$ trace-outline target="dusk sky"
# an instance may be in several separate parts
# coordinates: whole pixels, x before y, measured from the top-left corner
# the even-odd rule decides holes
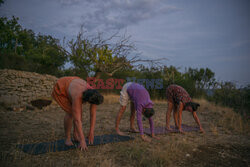
[[[167,58],[168,60],[164,62],[165,65],[179,67],[184,71],[185,67],[200,68],[209,68],[215,72],[216,78],[220,81],[232,81],[240,85],[250,84],[250,44],[250,0],[6,0],[0,7],[0,16],[5,16],[10,17],[13,15],[20,18],[19,22],[24,28],[31,29],[35,32],[53,36],[59,39],[65,38],[69,40],[75,37],[79,31],[82,24],[89,33],[103,32],[108,34],[119,31],[132,36],[131,40],[133,41],[140,52],[143,59],[148,59]]]

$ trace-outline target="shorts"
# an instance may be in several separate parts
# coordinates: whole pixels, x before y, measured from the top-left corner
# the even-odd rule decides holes
[[[127,92],[128,87],[133,83],[131,82],[129,82],[124,85],[123,86],[122,90],[120,92],[120,98],[119,103],[120,101],[121,106],[126,106],[130,100],[129,96]]]
[[[58,80],[56,84],[55,84],[53,89],[52,96],[61,108],[69,114],[72,114],[72,106],[68,96],[68,89],[70,84],[72,80],[77,79],[79,79],[79,77],[64,77],[59,79]]]

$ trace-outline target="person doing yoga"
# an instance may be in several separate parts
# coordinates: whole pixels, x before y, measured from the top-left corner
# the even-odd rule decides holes
[[[173,115],[175,123],[176,128],[178,128],[179,132],[183,133],[182,126],[181,128],[182,118],[182,111],[185,110],[186,110],[192,113],[194,119],[198,125],[200,129],[201,132],[205,132],[204,131],[200,123],[200,121],[196,113],[196,111],[200,105],[198,103],[192,102],[192,100],[190,96],[184,88],[178,85],[173,85],[175,84],[168,86],[166,90],[166,94],[168,105],[168,109],[166,115],[166,128],[167,130],[171,130],[170,125],[170,119],[172,110],[174,110]]]
[[[124,133],[119,130],[119,123],[129,101],[130,101],[131,114],[130,117],[130,128],[132,132],[138,132],[135,128],[134,124],[135,114],[137,115],[137,122],[139,130],[142,140],[150,142],[151,140],[144,135],[142,121],[142,114],[147,118],[148,118],[150,126],[152,138],[160,139],[154,135],[154,125],[152,117],[154,114],[153,103],[150,99],[150,97],[148,91],[141,85],[137,83],[127,82],[123,87],[120,93],[120,109],[118,114],[117,114],[115,127],[116,131],[119,135],[125,135]]]
[[[90,102],[90,128],[88,136],[89,144],[93,144],[94,138],[94,131],[96,119],[96,112],[97,106],[103,102],[103,96],[87,84],[87,82],[78,77],[63,77],[58,79],[53,89],[52,96],[55,100],[66,113],[64,119],[65,141],[66,146],[74,145],[71,140],[71,135],[72,123],[74,127],[73,134],[74,140],[79,141],[79,148],[84,151],[87,150],[87,147],[82,129],[82,104],[86,102]]]

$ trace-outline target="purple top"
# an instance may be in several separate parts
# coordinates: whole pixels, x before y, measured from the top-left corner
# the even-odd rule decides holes
[[[143,108],[151,108],[153,107],[153,103],[150,99],[150,97],[148,91],[141,85],[137,83],[133,83],[127,88],[127,92],[130,98],[130,99],[134,104],[135,108],[137,112],[137,122],[141,136],[142,135],[144,134],[143,131],[142,118],[142,114]],[[154,134],[154,126],[153,121],[151,116],[149,119],[151,134]]]

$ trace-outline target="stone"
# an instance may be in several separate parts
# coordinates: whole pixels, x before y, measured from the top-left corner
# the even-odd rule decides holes
[[[12,70],[2,69],[4,70],[0,70],[0,102],[4,104],[13,108],[13,107],[20,108],[32,100],[34,100],[41,96],[44,97],[50,97],[55,82],[56,82],[57,78],[53,76],[47,75],[43,75],[31,72],[28,72]]]

